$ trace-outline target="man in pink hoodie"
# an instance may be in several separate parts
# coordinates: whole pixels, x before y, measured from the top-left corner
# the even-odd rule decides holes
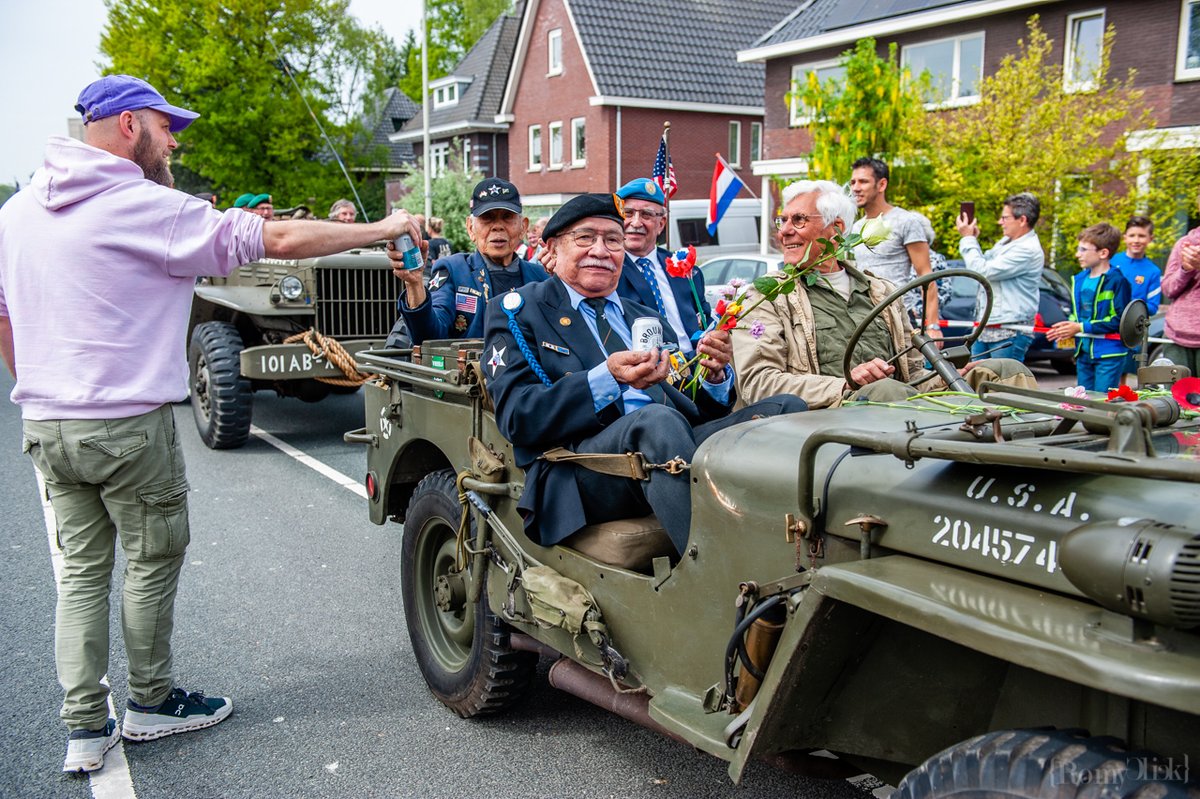
[[[1164,355],[1178,365],[1187,366],[1193,375],[1200,375],[1200,228],[1195,228],[1176,242],[1169,256],[1161,284],[1163,297],[1171,301],[1166,307],[1165,332],[1171,343],[1164,345]]]
[[[171,105],[148,82],[114,74],[85,87],[76,106],[86,123],[84,142],[53,136],[47,144],[45,162],[28,187],[0,208],[0,354],[17,381],[10,399],[22,407],[24,448],[42,474],[55,514],[64,562],[56,612],[55,648],[58,676],[65,693],[61,714],[70,732],[63,771],[94,771],[118,739],[150,740],[217,724],[232,712],[230,699],[181,690],[172,681],[171,633],[178,580],[189,538],[186,477],[170,404],[187,397],[185,335],[195,278],[202,275],[226,275],[240,265],[263,257],[298,258],[330,254],[406,233],[422,242],[417,222],[403,211],[372,225],[342,225],[268,220],[237,210],[218,212],[209,202],[174,190],[169,161],[176,138],[199,114]],[[115,543],[119,539],[128,561],[122,600],[122,625],[129,667],[127,709],[120,730],[107,711],[108,687],[101,683],[109,664],[109,598]]]

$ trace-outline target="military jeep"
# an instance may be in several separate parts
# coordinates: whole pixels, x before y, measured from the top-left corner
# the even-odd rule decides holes
[[[367,426],[344,437],[366,446],[368,510],[373,523],[402,522],[401,590],[414,656],[433,695],[463,718],[501,711],[519,701],[540,657],[551,658],[550,683],[724,760],[736,782],[752,757],[826,776],[831,752],[847,775],[865,772],[899,785],[897,796],[1199,796],[1187,772],[1200,738],[1200,418],[1165,391],[1141,401],[1119,403],[985,383],[978,396],[942,395],[886,406],[866,404],[745,422],[707,439],[689,465],[693,525],[685,552],[678,557],[653,516],[588,527],[558,545],[544,548],[526,536],[516,505],[524,481],[489,407],[479,341],[445,341],[408,349],[359,352],[359,369],[378,376],[364,387]],[[1168,384],[1180,372],[1161,369],[1143,376]]]
[[[353,355],[361,350],[382,345],[397,318],[397,300],[400,288],[383,249],[356,249],[330,256],[296,260],[262,259],[240,267],[227,277],[202,277],[196,284],[189,328],[189,384],[195,421],[203,443],[214,449],[240,448],[249,437],[254,391],[271,389],[281,395],[315,403],[333,393],[353,393],[363,381],[355,369]]]

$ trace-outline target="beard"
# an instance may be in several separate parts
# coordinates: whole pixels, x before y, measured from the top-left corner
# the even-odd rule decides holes
[[[174,186],[174,179],[171,172],[168,158],[154,153],[152,140],[148,130],[142,128],[131,158],[143,171],[145,178],[159,184],[170,188]]]

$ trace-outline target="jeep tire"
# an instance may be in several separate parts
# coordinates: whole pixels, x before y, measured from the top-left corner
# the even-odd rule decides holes
[[[248,439],[251,423],[253,394],[250,381],[240,375],[240,355],[244,344],[235,326],[225,322],[211,321],[197,326],[193,332],[189,347],[189,384],[194,418],[201,438],[208,447],[214,449],[230,449],[242,446]]]
[[[513,650],[509,644],[510,629],[487,608],[486,585],[478,603],[469,602],[469,572],[457,585],[449,602],[443,589],[440,608],[436,589],[453,575],[456,562],[456,537],[461,511],[453,472],[447,468],[427,475],[417,486],[409,502],[404,524],[401,568],[402,594],[407,625],[417,663],[433,695],[462,718],[498,712],[516,704],[530,683],[537,661],[537,654]],[[473,542],[476,528],[472,514],[468,535]]]
[[[1168,761],[1143,752],[1128,752],[1115,745],[1113,739],[1089,738],[1079,732],[1052,730],[1016,730],[989,733],[951,747],[934,756],[904,777],[891,799],[926,799],[1004,797],[1027,799],[1047,797],[1063,798],[1101,796],[1110,799],[1141,797],[1187,797],[1195,786],[1174,775],[1177,769]]]

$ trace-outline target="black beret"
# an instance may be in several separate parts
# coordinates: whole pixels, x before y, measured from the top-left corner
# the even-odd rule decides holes
[[[547,222],[542,234],[543,239],[553,238],[581,219],[595,217],[610,219],[620,223],[624,221],[623,201],[612,194],[581,194],[568,201]]]

